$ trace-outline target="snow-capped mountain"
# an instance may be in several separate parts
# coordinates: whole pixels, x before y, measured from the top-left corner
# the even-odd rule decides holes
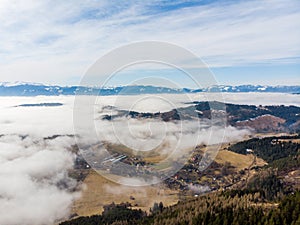
[[[82,95],[125,95],[148,94],[170,93],[171,94],[189,93],[208,92],[267,92],[290,93],[300,93],[300,86],[272,86],[250,85],[244,85],[236,86],[224,85],[212,86],[207,88],[201,89],[193,89],[185,88],[177,89],[164,87],[146,86],[136,85],[138,86],[129,86],[107,87],[103,88],[95,87],[71,86],[67,86],[47,85],[34,83],[16,82],[12,83],[4,82],[0,84],[0,96],[34,96],[43,95],[47,96],[66,95],[73,95],[77,94]]]
[[[206,89],[206,91],[215,92],[268,92],[287,93],[299,93],[300,91],[300,86],[280,86],[252,85],[241,85],[237,86],[223,85],[219,85],[217,86],[213,86]]]

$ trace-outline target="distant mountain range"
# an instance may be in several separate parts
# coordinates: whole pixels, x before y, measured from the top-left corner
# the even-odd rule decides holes
[[[0,96],[34,96],[43,95],[47,96],[68,95],[76,95],[74,94],[83,95],[127,95],[150,94],[157,94],[164,93],[175,94],[188,93],[211,92],[234,92],[232,93],[241,92],[268,92],[287,93],[300,94],[300,86],[273,86],[251,85],[242,85],[236,86],[224,85],[212,86],[207,88],[199,89],[195,89],[183,88],[179,89],[163,87],[136,85],[138,86],[129,86],[107,87],[102,88],[96,87],[70,86],[64,86],[48,85],[32,83],[16,82],[14,83],[0,82]]]

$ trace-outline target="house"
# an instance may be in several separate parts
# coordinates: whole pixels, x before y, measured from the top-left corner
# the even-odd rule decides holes
[[[246,152],[248,153],[252,153],[255,152],[251,149],[246,149]]]

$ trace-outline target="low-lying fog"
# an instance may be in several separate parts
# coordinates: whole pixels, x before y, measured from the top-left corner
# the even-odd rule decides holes
[[[73,110],[74,96],[60,96],[50,97],[40,96],[38,97],[0,97],[0,224],[52,224],[56,221],[68,217],[73,201],[81,195],[73,189],[79,184],[67,176],[68,169],[72,168],[75,156],[69,151],[69,147],[75,143],[74,137],[64,136],[51,140],[44,138],[56,135],[69,135],[74,134],[73,119]],[[178,137],[182,135],[182,142],[178,150],[189,147],[195,143],[196,136],[196,144],[206,143],[216,143],[241,139],[245,135],[251,132],[246,130],[238,130],[232,127],[225,128],[216,126],[208,128],[202,123],[199,127],[192,122],[179,123],[173,122],[164,123],[157,120],[147,120],[146,122],[134,119],[119,118],[115,123],[113,129],[109,121],[104,121],[99,118],[104,114],[105,106],[115,106],[119,109],[123,109],[144,112],[161,112],[168,111],[174,108],[187,106],[187,98],[191,101],[222,100],[218,94],[192,94],[194,95],[126,96],[109,96],[98,98],[95,109],[96,126],[101,141],[123,144],[138,150],[149,150],[160,145],[165,147],[162,152],[177,146]],[[300,106],[299,95],[270,93],[223,93],[224,102],[243,104],[268,105],[293,105]],[[48,105],[42,103],[62,103]],[[86,142],[91,141],[87,137]]]

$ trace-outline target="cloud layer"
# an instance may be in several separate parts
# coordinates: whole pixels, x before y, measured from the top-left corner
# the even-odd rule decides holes
[[[72,190],[77,186],[76,181],[68,177],[68,170],[73,168],[74,160],[74,155],[68,150],[75,142],[73,138],[64,136],[51,140],[44,140],[44,138],[59,134],[64,135],[73,133],[72,120],[72,100],[67,98],[54,97],[20,98],[8,98],[0,98],[0,184],[0,224],[14,225],[23,224],[29,225],[54,224],[57,220],[69,217],[70,208],[73,202],[79,195]],[[65,105],[61,107],[13,107],[22,103],[40,103],[45,102],[63,102]]]
[[[76,182],[68,177],[67,170],[72,168],[73,164],[74,156],[65,150],[72,141],[64,139],[46,142],[28,137],[24,139],[16,135],[8,135],[0,138],[0,179],[1,183],[0,190],[0,224],[16,225],[21,224],[31,225],[48,224],[54,224],[58,219],[62,219],[68,216],[71,204],[80,195],[70,191],[76,187]]]
[[[184,47],[194,52],[205,60],[211,66],[222,66],[249,65],[259,63],[299,63],[300,43],[299,38],[300,2],[291,0],[257,1],[209,1],[209,5],[201,1],[184,1],[179,0],[170,2],[161,0],[137,2],[129,1],[124,2],[116,1],[94,1],[90,0],[83,3],[78,1],[36,1],[32,0],[26,1],[19,0],[15,1],[3,0],[0,7],[0,40],[3,44],[0,48],[1,61],[0,66],[1,79],[10,81],[21,80],[55,83],[77,83],[86,70],[95,60],[108,51],[121,45],[136,41],[151,40],[167,41]]]
[[[64,136],[51,140],[43,139],[54,135],[68,135],[74,133],[73,124],[73,110],[74,96],[65,96],[51,97],[40,96],[36,97],[0,97],[0,224],[16,225],[21,224],[51,224],[60,219],[68,216],[72,203],[79,194],[69,191],[76,186],[76,182],[68,177],[67,172],[73,165],[74,155],[67,149],[76,142],[72,137]],[[184,107],[188,98],[192,101],[207,100],[207,96],[199,93],[187,96],[179,95],[168,95],[157,98],[146,97],[138,104],[134,104],[138,99],[145,96],[108,96],[99,98],[96,104],[94,117],[99,134],[95,139],[88,136],[83,140],[88,144],[101,140],[117,144],[121,143],[138,150],[148,150],[147,147],[152,148],[158,146],[161,154],[169,154],[171,151],[174,157],[184,154],[183,150],[190,148],[197,144],[206,143],[217,144],[223,141],[235,141],[250,133],[246,130],[238,130],[232,127],[226,127],[215,126],[208,128],[210,124],[203,121],[200,125],[193,121],[180,123],[163,123],[156,120],[148,120],[144,121],[131,119],[130,120],[122,118],[115,122],[115,131],[109,122],[100,120],[101,115],[105,114],[108,106],[114,106],[118,109],[132,109],[142,112],[170,111],[173,107]],[[228,102],[247,104],[288,104],[300,105],[298,96],[287,94],[245,93],[236,94],[224,93],[224,99]],[[57,107],[13,107],[22,104],[45,103],[56,102],[64,104]],[[142,181],[132,179],[126,182],[138,185],[143,185]],[[221,100],[219,95],[210,94],[209,100]],[[173,104],[166,104],[161,98],[166,98]],[[89,103],[89,96],[85,96],[85,102]],[[180,139],[180,145],[176,145]]]

